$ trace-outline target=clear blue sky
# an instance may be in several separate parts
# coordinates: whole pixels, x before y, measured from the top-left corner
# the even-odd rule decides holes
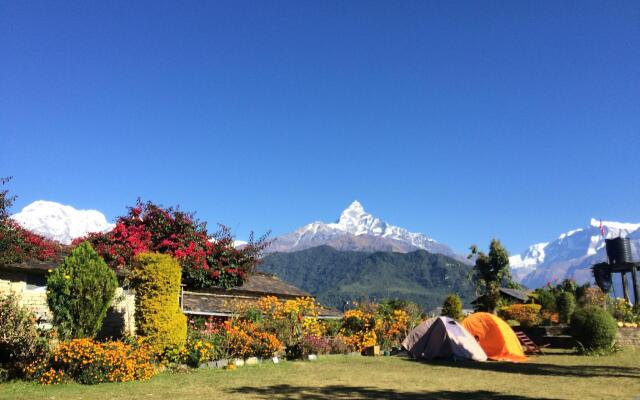
[[[139,196],[167,205],[179,204],[210,223],[222,222],[232,227],[240,240],[251,230],[281,234],[314,220],[333,221],[352,200],[359,199],[367,210],[389,222],[428,234],[462,252],[473,242],[485,247],[493,236],[500,238],[514,254],[534,242],[552,239],[564,231],[586,225],[591,217],[640,223],[640,4],[636,1],[529,1],[410,2],[338,1],[231,1],[114,2],[3,1],[0,5],[0,176],[14,175],[10,189],[19,196],[14,212],[37,198],[103,211],[112,220]]]

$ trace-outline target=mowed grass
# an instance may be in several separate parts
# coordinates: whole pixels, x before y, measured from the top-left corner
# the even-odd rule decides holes
[[[505,399],[510,400],[548,399],[635,399],[640,396],[640,351],[627,350],[614,355],[605,357],[587,357],[564,353],[557,353],[531,358],[529,362],[518,364],[491,362],[484,363],[462,362],[417,362],[399,357],[326,356],[315,362],[285,362],[278,365],[263,365],[239,368],[234,371],[210,369],[178,374],[164,373],[147,382],[140,382],[86,386],[75,384],[48,386],[22,382],[0,385],[0,399],[191,399],[215,398],[234,399],[421,399]]]

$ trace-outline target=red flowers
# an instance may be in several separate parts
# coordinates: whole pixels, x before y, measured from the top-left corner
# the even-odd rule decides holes
[[[85,238],[75,240],[74,245],[86,239],[90,241],[98,253],[102,255],[107,263],[114,268],[124,268],[130,265],[134,256],[141,252],[151,251],[174,255],[179,260],[183,268],[183,280],[188,284],[195,287],[222,286],[228,287],[240,285],[247,273],[251,272],[257,264],[260,251],[267,245],[266,236],[261,238],[257,242],[251,241],[249,245],[240,250],[234,248],[232,236],[228,228],[221,226],[220,230],[211,236],[207,233],[206,224],[196,221],[192,215],[171,207],[166,209],[149,202],[143,203],[139,200],[135,207],[130,207],[127,215],[118,219],[114,230],[105,234],[91,234]]]

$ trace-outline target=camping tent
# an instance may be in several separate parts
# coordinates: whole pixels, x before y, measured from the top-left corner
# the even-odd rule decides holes
[[[404,347],[413,358],[434,359],[439,358],[452,359],[469,359],[479,361],[486,361],[487,357],[485,353],[472,336],[461,325],[451,318],[445,317],[437,317],[425,321],[412,330],[402,343]]]
[[[476,338],[487,355],[491,360],[520,361],[525,361],[527,358],[524,353],[517,337],[509,325],[504,321],[491,313],[479,312],[471,315],[464,319],[462,324],[470,334]]]

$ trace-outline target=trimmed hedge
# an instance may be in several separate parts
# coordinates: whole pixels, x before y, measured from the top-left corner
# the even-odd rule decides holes
[[[618,329],[615,319],[605,310],[596,306],[589,306],[578,309],[572,316],[570,327],[572,337],[579,343],[579,350],[586,353],[604,353],[612,351],[614,342]]]
[[[563,292],[558,295],[556,302],[556,308],[558,312],[559,316],[559,321],[564,324],[569,323],[574,312],[576,307],[576,300],[574,295],[570,292]]]
[[[443,303],[441,314],[442,316],[446,316],[456,320],[461,320],[463,316],[462,313],[462,302],[459,296],[453,294],[449,294],[445,299]]]
[[[161,353],[168,349],[178,348],[185,345],[187,334],[187,320],[180,308],[179,302],[181,279],[181,267],[177,260],[170,256],[157,253],[142,253],[135,256],[132,274],[132,282],[136,292],[136,318],[137,334],[145,337],[156,352]]]
[[[64,260],[60,267],[50,273],[47,282],[47,303],[53,315],[53,323],[62,339],[81,338],[94,338],[99,331],[107,311],[113,300],[118,283],[115,273],[111,270],[89,243],[85,241],[76,247]]]

